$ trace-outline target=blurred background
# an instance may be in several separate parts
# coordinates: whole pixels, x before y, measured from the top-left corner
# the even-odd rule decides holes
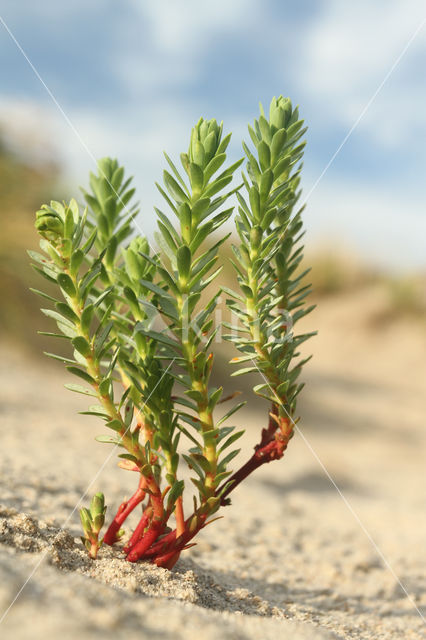
[[[155,226],[153,206],[161,201],[154,185],[165,166],[163,149],[174,159],[187,146],[190,129],[200,116],[224,120],[225,130],[232,131],[231,159],[241,157],[241,140],[247,137],[247,124],[258,114],[258,100],[267,106],[273,95],[290,96],[309,126],[303,178],[306,236],[306,264],[310,266],[317,310],[306,319],[306,328],[320,330],[308,348],[315,358],[307,367],[301,409],[303,430],[310,444],[296,437],[285,463],[264,476],[265,487],[281,496],[285,488],[330,499],[321,506],[337,520],[351,518],[316,458],[317,454],[386,552],[400,557],[402,548],[415,548],[425,527],[418,514],[425,512],[424,471],[426,392],[426,115],[426,31],[423,2],[414,0],[343,1],[216,0],[215,4],[193,0],[58,2],[2,0],[0,30],[0,247],[1,415],[10,426],[5,437],[7,472],[19,479],[21,467],[39,473],[40,460],[52,486],[67,484],[71,496],[62,508],[69,511],[107,453],[88,438],[100,430],[73,413],[85,403],[60,389],[67,375],[56,363],[36,361],[45,345],[35,330],[51,328],[39,311],[39,301],[27,289],[41,284],[31,271],[25,249],[38,247],[33,227],[34,211],[46,200],[78,196],[97,157],[116,156],[134,178],[141,204],[138,227],[152,239]],[[45,489],[17,483],[20,506],[51,514],[59,498]],[[247,410],[240,419],[252,428],[248,449],[254,444],[265,410],[262,414]],[[77,480],[70,447],[86,471]],[[52,442],[56,442],[57,465],[50,464]],[[23,438],[31,437],[31,453],[20,445]],[[16,497],[3,492],[3,498],[16,506]],[[110,489],[114,496],[118,486],[103,476]],[[37,428],[37,437],[28,435],[28,424]],[[219,360],[218,379],[228,365]]]
[[[1,331],[18,334],[21,345],[34,343],[34,332],[28,323],[38,303],[26,290],[33,283],[24,249],[37,243],[31,228],[34,211],[44,200],[77,195],[97,157],[116,155],[134,177],[142,209],[137,224],[151,239],[155,225],[153,206],[161,201],[154,184],[164,169],[163,149],[175,158],[186,147],[190,128],[200,116],[218,118],[234,135],[230,150],[233,159],[241,156],[241,140],[247,137],[247,124],[257,115],[259,99],[267,106],[272,96],[282,93],[298,104],[309,128],[303,182],[306,203],[307,251],[311,259],[316,295],[333,295],[343,288],[371,284],[371,279],[382,279],[387,313],[422,314],[426,309],[424,278],[426,263],[425,118],[426,91],[420,70],[426,63],[426,38],[421,27],[423,2],[348,2],[303,0],[296,4],[270,0],[264,3],[253,0],[216,1],[215,7],[192,0],[136,3],[102,1],[63,3],[3,0],[0,51],[4,62],[0,71],[0,200],[1,230],[0,251]],[[336,152],[355,123],[355,129],[335,157]]]

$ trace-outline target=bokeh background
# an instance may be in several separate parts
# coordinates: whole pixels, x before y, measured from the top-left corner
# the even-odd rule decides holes
[[[299,3],[247,0],[218,0],[213,7],[207,2],[165,0],[161,2],[105,1],[63,3],[4,0],[2,4],[0,92],[1,192],[0,286],[2,291],[1,330],[21,332],[20,340],[29,343],[28,316],[33,304],[25,289],[29,276],[23,248],[34,244],[31,229],[33,211],[44,199],[78,194],[78,186],[85,183],[97,157],[116,155],[134,177],[142,207],[137,225],[151,238],[156,225],[152,207],[160,201],[154,185],[164,169],[163,149],[175,158],[186,145],[190,128],[200,115],[224,120],[226,129],[234,132],[230,155],[236,159],[241,155],[241,140],[247,136],[247,124],[257,113],[259,100],[267,105],[273,95],[285,94],[298,104],[309,128],[303,183],[306,202],[307,251],[319,258],[313,276],[324,288],[337,288],[345,278],[346,262],[359,262],[369,270],[389,276],[390,305],[406,304],[412,309],[425,309],[424,291],[410,275],[424,273],[426,265],[425,117],[426,91],[421,70],[426,65],[426,40],[422,28],[423,2],[351,2],[303,0]]]
[[[165,165],[163,149],[174,159],[187,145],[190,129],[200,116],[224,120],[225,129],[233,132],[231,159],[239,158],[248,123],[258,114],[258,100],[267,106],[273,95],[291,96],[309,126],[302,186],[305,200],[306,250],[317,310],[306,319],[307,328],[320,330],[308,348],[315,356],[304,372],[307,384],[300,407],[302,437],[295,438],[284,464],[262,471],[252,488],[263,492],[264,505],[281,500],[303,540],[298,551],[308,557],[298,579],[303,582],[310,566],[312,585],[318,577],[339,592],[345,559],[331,579],[327,571],[356,548],[376,552],[327,475],[333,478],[368,530],[424,607],[426,601],[418,569],[425,529],[426,306],[426,84],[426,35],[425,4],[420,0],[343,1],[339,0],[217,0],[213,3],[194,0],[102,0],[62,2],[55,0],[2,0],[0,10],[0,380],[3,453],[2,502],[46,517],[67,516],[105,459],[105,449],[90,440],[100,429],[75,412],[86,408],[82,401],[61,389],[67,373],[56,363],[39,358],[46,344],[35,330],[50,328],[28,286],[41,286],[28,264],[25,248],[38,248],[33,226],[34,211],[46,200],[77,196],[97,158],[107,155],[116,156],[134,178],[141,204],[138,226],[153,241],[155,218],[152,207],[161,201],[155,187]],[[391,583],[371,597],[371,609],[389,606],[394,613],[406,598],[379,557],[383,573],[373,575],[374,563],[348,569],[346,589],[361,600],[366,592],[362,576],[372,575],[377,586],[386,573]],[[265,409],[249,407],[239,420],[250,431],[243,454],[250,452],[265,418]],[[123,481],[112,460],[97,479],[113,501],[118,501]],[[225,357],[218,359],[218,381],[229,371]],[[315,547],[317,526],[330,527]],[[332,547],[345,537],[351,550]],[[307,593],[293,593],[296,602],[305,600]],[[77,536],[78,525],[76,516],[71,523]],[[324,567],[317,569],[324,552]]]

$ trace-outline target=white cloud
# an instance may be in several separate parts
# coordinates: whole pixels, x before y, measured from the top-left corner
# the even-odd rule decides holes
[[[324,130],[334,132],[337,124],[350,127],[421,19],[423,3],[413,0],[403,4],[394,0],[374,4],[363,0],[356,4],[329,0],[313,18],[298,24],[296,35],[282,19],[273,23],[255,0],[218,0],[213,11],[210,4],[189,0],[151,2],[129,2],[135,13],[134,24],[118,19],[106,66],[111,65],[111,73],[125,83],[130,95],[114,110],[75,103],[67,113],[94,157],[114,154],[134,176],[142,204],[141,227],[150,233],[156,224],[152,205],[162,202],[153,183],[161,178],[165,162],[161,154],[164,148],[174,159],[187,144],[190,127],[199,115],[198,97],[185,92],[185,83],[196,82],[205,69],[205,56],[213,51],[222,34],[235,31],[252,37],[256,30],[261,34],[261,55],[265,60],[283,36],[297,43],[297,55],[285,62],[294,69],[294,77],[315,109],[323,112],[316,122],[324,121]],[[417,189],[418,197],[407,204],[405,188],[399,184],[373,187],[357,182],[331,181],[330,173],[310,198],[307,215],[311,239],[320,239],[333,233],[389,266],[424,264],[424,238],[426,234],[426,219],[421,191]],[[421,132],[425,132],[424,108],[426,91],[414,73],[407,95],[400,88],[401,74],[415,65],[415,57],[425,53],[424,37],[419,36],[384,90],[365,116],[357,133],[367,133],[375,144],[400,150],[422,144]],[[54,105],[43,106],[30,100],[24,102],[4,96],[0,117],[19,132],[38,137],[61,154],[75,184],[87,183],[87,171],[93,168],[93,162]],[[233,155],[240,154],[240,136],[246,137],[246,125],[236,113],[230,113],[225,126],[234,131]],[[29,13],[24,20],[43,17],[43,7],[48,5],[50,18],[63,23],[71,13],[50,2]],[[135,47],[135,37],[142,29],[142,19],[148,40],[146,47]],[[115,91],[116,81],[112,77],[111,86]],[[246,81],[252,81],[247,68]]]
[[[198,50],[202,51],[214,37],[215,33],[233,31],[241,27],[241,20],[248,21],[253,14],[255,7],[255,0],[216,0],[213,7],[210,3],[197,0],[164,0],[158,2],[152,0],[145,3],[135,3],[142,18],[147,20],[152,39],[156,46],[167,53],[190,56]]]
[[[388,187],[385,194],[382,187],[341,180],[337,182],[322,182],[310,197],[305,217],[309,243],[340,243],[362,253],[370,262],[397,269],[426,265],[424,242],[426,235],[426,215],[424,203],[421,198],[407,198],[407,193],[398,191],[398,185]],[[174,120],[167,119],[159,108],[151,112],[143,127],[131,126],[128,121],[120,126],[97,112],[77,110],[70,114],[72,122],[94,156],[112,155],[118,156],[130,174],[134,174],[142,209],[138,222],[141,231],[151,236],[155,226],[154,204],[161,206],[161,198],[154,185],[155,181],[160,181],[165,164],[161,149],[165,148],[178,161],[178,152],[186,146],[190,123],[185,112],[177,113]],[[87,172],[93,169],[93,162],[55,107],[41,107],[38,103],[25,102],[3,101],[0,111],[0,121],[15,122],[23,144],[28,145],[28,135],[33,138],[33,149],[45,148],[46,140],[50,140],[53,153],[60,149],[67,169],[71,170],[72,182],[76,192],[78,184],[87,184]],[[235,132],[235,146],[239,148],[239,134]]]
[[[310,24],[303,34],[298,65],[306,85],[306,92],[324,112],[329,124],[340,123],[349,128],[359,115],[382,81],[416,29],[425,18],[424,3],[420,0],[410,0],[403,3],[398,0],[372,3],[368,0],[353,3],[331,0],[323,5],[324,9]],[[423,106],[426,98],[426,90],[419,74],[412,74],[410,92],[403,94],[399,83],[406,70],[416,70],[416,57],[426,53],[425,28],[414,40],[360,124],[360,130],[366,130],[383,146],[397,146],[408,134],[414,141],[418,135],[418,125],[425,129],[424,110]],[[420,94],[421,100],[412,100],[412,90]]]
[[[150,99],[151,92],[161,89],[161,94],[172,97],[174,88],[182,86],[197,79],[204,69],[204,58],[207,52],[211,52],[223,34],[243,29],[256,20],[256,11],[258,4],[253,0],[216,0],[214,7],[209,3],[196,0],[164,0],[160,2],[152,0],[145,2],[133,2],[132,7],[135,12],[135,22],[118,25],[122,32],[119,38],[120,46],[114,53],[110,63],[115,73],[135,95],[143,95]],[[140,51],[135,49],[134,38],[144,38]]]
[[[187,112],[175,105],[172,118],[167,105],[154,105],[145,112],[142,120],[138,110],[126,112],[126,116],[116,120],[114,114],[100,113],[96,110],[75,108],[66,112],[75,130],[74,132],[54,105],[42,105],[35,101],[20,101],[13,98],[3,98],[0,110],[0,130],[3,123],[11,138],[27,157],[51,157],[61,162],[69,179],[70,185],[78,197],[78,185],[86,185],[88,181],[88,172],[96,167],[94,160],[107,155],[117,157],[126,168],[127,173],[134,176],[142,211],[139,221],[141,232],[151,233],[155,226],[154,204],[158,206],[162,199],[155,186],[156,181],[161,182],[163,170],[166,166],[163,149],[179,164],[179,153],[187,147],[190,129],[193,124]]]
[[[426,235],[426,215],[424,199],[411,197],[390,186],[384,192],[383,187],[341,180],[332,184],[324,184],[313,192],[309,199],[305,216],[306,226],[308,230],[308,241],[312,244],[324,244],[338,247],[341,243],[359,253],[370,263],[393,269],[426,267],[425,241]]]

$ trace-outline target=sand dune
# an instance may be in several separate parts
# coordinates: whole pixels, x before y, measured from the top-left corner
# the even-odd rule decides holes
[[[67,374],[60,368],[28,359],[10,345],[3,344],[0,368],[1,462],[0,491],[0,609],[4,612],[34,567],[38,567],[0,626],[2,638],[199,638],[289,638],[418,639],[425,637],[426,593],[424,542],[426,530],[425,487],[426,332],[421,320],[374,321],[380,314],[380,298],[373,289],[326,299],[308,322],[321,331],[310,346],[315,356],[307,369],[300,427],[283,461],[265,466],[234,493],[233,505],[223,510],[224,519],[203,530],[195,547],[179,561],[174,573],[144,565],[131,565],[122,560],[119,550],[103,549],[98,562],[89,561],[79,542],[78,514],[72,511],[94,477],[89,493],[102,489],[112,512],[126,487],[131,491],[133,477],[116,468],[115,455],[106,461],[110,449],[92,440],[103,428],[93,420],[76,414],[85,408],[84,399],[62,389]],[[248,429],[243,457],[249,453],[264,415],[246,407],[238,418]]]

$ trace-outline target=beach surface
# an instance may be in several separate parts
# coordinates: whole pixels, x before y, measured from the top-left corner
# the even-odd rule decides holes
[[[419,639],[426,637],[426,563],[425,559],[426,507],[425,459],[426,455],[426,329],[423,319],[386,319],[380,292],[373,288],[325,299],[309,321],[320,333],[309,346],[315,358],[307,365],[300,409],[301,421],[283,460],[264,466],[233,493],[232,505],[220,511],[224,517],[201,532],[195,547],[184,553],[172,573],[146,564],[125,563],[119,548],[102,548],[97,561],[89,560],[81,544],[78,510],[97,491],[104,491],[110,517],[125,495],[133,493],[134,475],[117,468],[116,452],[93,438],[103,430],[102,423],[77,413],[86,409],[86,399],[62,388],[71,378],[62,367],[24,355],[14,344],[1,343],[0,376],[1,463],[0,494],[0,636],[5,640],[66,638],[235,639],[319,640],[333,638],[364,640]],[[266,409],[258,403],[237,413],[238,424],[247,428],[239,461],[248,458],[264,424]]]

